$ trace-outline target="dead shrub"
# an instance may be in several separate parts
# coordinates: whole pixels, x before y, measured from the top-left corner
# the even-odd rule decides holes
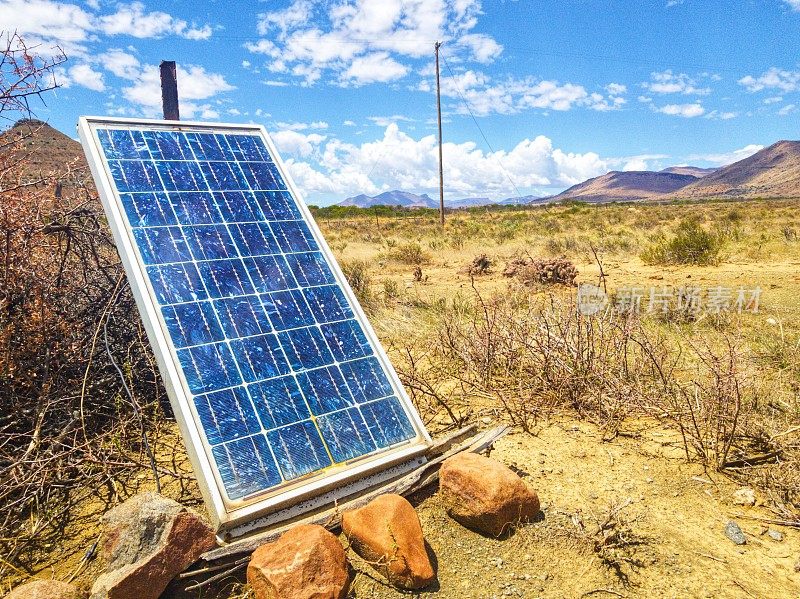
[[[493,262],[486,254],[481,254],[475,257],[467,266],[464,271],[468,274],[474,276],[489,274],[491,273]]]
[[[518,258],[511,261],[502,274],[507,277],[514,277],[526,286],[558,284],[574,286],[578,271],[572,262],[562,256],[558,258]]]

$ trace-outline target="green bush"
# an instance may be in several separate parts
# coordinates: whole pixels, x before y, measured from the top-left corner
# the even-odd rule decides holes
[[[642,253],[641,257],[644,262],[650,264],[673,264],[714,265],[719,263],[721,250],[724,244],[724,237],[716,232],[710,232],[706,230],[696,221],[683,221],[677,226],[675,234],[672,238],[660,237]]]
[[[340,262],[340,267],[351,288],[362,306],[365,307],[371,303],[372,299],[371,285],[372,279],[369,273],[369,265],[367,261],[355,259]]]
[[[419,243],[413,242],[402,244],[393,249],[390,254],[392,258],[404,264],[417,265],[428,263],[430,260],[430,256],[424,251]]]

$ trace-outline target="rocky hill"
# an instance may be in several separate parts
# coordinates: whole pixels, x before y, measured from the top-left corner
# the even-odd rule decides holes
[[[749,157],[718,170],[702,178],[682,189],[673,197],[696,199],[715,197],[756,197],[785,198],[800,197],[800,141],[780,141]]]
[[[555,202],[572,199],[596,203],[615,201],[629,201],[649,199],[679,190],[699,180],[697,176],[667,172],[635,171],[612,171],[608,173],[573,186],[561,193],[551,197],[550,201]]]
[[[24,119],[17,122],[10,128],[0,133],[0,159],[3,165],[3,188],[7,188],[16,183],[28,183],[55,176],[66,188],[93,185],[82,147],[79,142],[58,131],[44,122],[33,119]]]

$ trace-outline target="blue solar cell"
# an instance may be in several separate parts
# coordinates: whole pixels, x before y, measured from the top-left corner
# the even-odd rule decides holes
[[[371,400],[389,396],[392,392],[391,385],[376,359],[372,357],[342,364],[340,366],[351,392],[358,403],[364,403]]]
[[[205,430],[207,439],[210,445],[215,445],[260,432],[261,427],[244,388],[234,388],[196,396],[194,399],[196,410]]]
[[[214,202],[221,215],[225,222],[229,224],[236,223],[252,223],[263,219],[258,203],[252,192],[232,191],[214,193]]]
[[[249,189],[266,191],[273,190],[283,190],[286,186],[281,186],[275,178],[276,171],[273,164],[265,162],[246,162],[241,164],[242,171]]]
[[[223,259],[207,262],[198,263],[199,271],[211,297],[216,298],[231,297],[251,294],[255,293],[244,264],[239,258],[234,259]]]
[[[285,257],[298,283],[303,287],[307,287],[323,285],[335,283],[335,279],[321,252],[310,252],[306,253],[290,254]]]
[[[231,351],[225,342],[191,347],[187,349],[178,350],[177,354],[190,389],[193,393],[205,393],[238,385],[242,382],[236,368]]]
[[[291,196],[263,140],[258,135],[148,130],[99,129],[98,138],[166,328],[178,358],[198,418],[228,497],[236,500],[320,470],[414,438],[417,434],[372,346],[295,199]]]
[[[344,294],[339,287],[332,285],[308,288],[303,290],[307,302],[317,322],[321,324],[329,322],[342,320],[353,317],[353,313],[349,306]]]
[[[336,360],[342,362],[353,360],[371,355],[372,351],[371,347],[359,324],[354,319],[330,324],[324,324],[320,327],[327,344]]]
[[[362,405],[361,410],[370,432],[378,447],[387,447],[415,437],[415,432],[405,412],[396,396],[374,402]]]
[[[144,140],[142,132],[137,131],[117,130],[98,131],[98,134],[101,144],[108,159],[150,159],[149,150]]]
[[[164,305],[202,300],[208,298],[208,294],[205,289],[196,265],[191,263],[153,266],[147,268],[148,275],[153,286],[156,298],[159,304]]]
[[[274,329],[280,331],[314,324],[314,319],[308,307],[300,290],[295,289],[286,291],[278,291],[261,296],[263,305],[266,310]]]
[[[120,196],[127,215],[132,227],[153,227],[177,224],[177,220],[168,197],[165,193],[141,193],[133,194],[127,193]]]
[[[134,229],[133,233],[141,252],[145,264],[165,264],[190,261],[192,258],[180,227],[170,226],[171,227],[144,228]]]
[[[235,224],[229,226],[232,235],[241,254],[247,256],[271,255],[280,252],[276,241],[267,223],[252,223]]]
[[[254,382],[276,377],[276,376],[288,374],[290,370],[275,334],[266,334],[257,336],[234,340],[230,344],[242,375],[247,382]]]
[[[219,472],[228,494],[231,499],[238,499],[277,485],[281,483],[281,477],[272,455],[266,439],[262,434],[234,441],[214,447],[212,451]]]
[[[333,358],[319,329],[315,327],[310,327],[284,331],[278,334],[281,345],[293,370],[297,371],[321,367],[333,363]]]
[[[292,252],[307,252],[318,248],[307,225],[301,221],[287,221],[285,222],[275,222],[271,223],[271,228],[275,236],[282,251],[287,253]]]
[[[259,256],[245,259],[245,264],[248,272],[255,287],[256,292],[261,293],[272,291],[277,291],[295,287],[297,286],[288,264],[283,256]]]
[[[184,226],[183,231],[187,244],[195,260],[217,260],[238,257],[237,249],[225,225],[199,225],[197,226]]]
[[[300,390],[294,376],[284,376],[248,385],[248,391],[258,414],[264,429],[272,429],[308,419],[311,416],[304,397]]]
[[[218,300],[214,302],[218,317],[225,335],[229,339],[234,339],[272,332],[272,327],[259,297],[254,295]]]
[[[155,163],[159,175],[163,184],[163,188],[168,191],[206,191],[208,187],[201,171],[196,163],[189,162],[167,161],[160,161]]]
[[[312,413],[316,416],[353,406],[354,402],[348,390],[347,385],[339,369],[334,365],[329,367],[306,371],[298,374],[297,379]]]
[[[358,408],[351,408],[322,416],[316,419],[323,438],[333,457],[336,462],[342,462],[362,456],[375,450],[376,446]]]
[[[173,207],[180,224],[210,224],[223,222],[216,208],[213,196],[209,193],[203,192],[183,192],[170,194],[170,197],[173,202]]]
[[[205,302],[194,302],[163,307],[162,312],[167,326],[176,348],[180,348],[197,345],[211,343],[224,340],[225,336],[217,320],[211,303]]]
[[[285,480],[291,480],[326,467],[330,465],[331,461],[326,451],[318,430],[312,422],[308,421],[286,426],[282,428],[268,432],[267,436]]]

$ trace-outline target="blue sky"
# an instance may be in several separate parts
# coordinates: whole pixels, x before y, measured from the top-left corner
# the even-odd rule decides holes
[[[80,114],[159,117],[160,113],[159,61],[177,60],[183,119],[262,123],[273,136],[292,175],[309,203],[325,204],[361,193],[375,194],[392,188],[435,195],[438,183],[432,44],[441,39],[446,197],[546,195],[610,170],[658,169],[679,164],[711,166],[732,162],[780,139],[797,139],[800,110],[800,0],[340,0],[321,2],[306,0],[147,2],[0,0],[0,27],[16,31],[45,54],[58,44],[69,57],[55,75],[62,87],[47,97],[47,106],[34,106],[37,115],[71,136]]]

